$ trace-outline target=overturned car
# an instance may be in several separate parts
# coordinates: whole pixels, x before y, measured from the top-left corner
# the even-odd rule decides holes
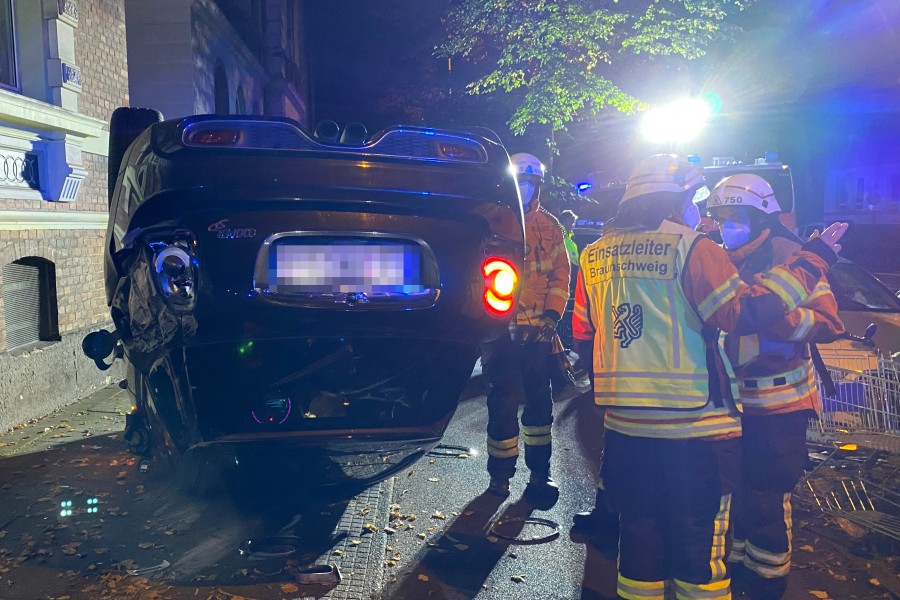
[[[105,289],[115,331],[91,334],[84,342],[85,352],[104,368],[110,355],[125,357],[128,388],[135,398],[124,436],[132,452],[171,463],[181,473],[255,469],[272,463],[313,485],[365,485],[384,478],[419,458],[438,443],[472,371],[479,343],[505,332],[513,311],[524,252],[523,217],[506,150],[491,132],[447,131],[416,127],[392,127],[355,146],[317,140],[290,120],[258,117],[198,116],[163,122],[154,111],[121,108],[111,120],[110,217],[105,246]]]

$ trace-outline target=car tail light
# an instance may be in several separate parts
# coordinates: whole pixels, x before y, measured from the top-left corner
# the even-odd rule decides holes
[[[483,159],[480,152],[480,146],[476,147],[471,145],[468,146],[462,143],[441,143],[439,146],[440,154],[444,157],[455,160],[475,162],[479,161]]]
[[[510,314],[514,306],[515,298],[519,278],[515,268],[508,260],[496,257],[488,257],[483,264],[484,286],[483,298],[485,309],[494,316],[506,316]]]
[[[223,128],[219,129],[203,129],[192,132],[189,136],[188,141],[196,145],[215,146],[231,146],[236,144],[240,139],[240,130],[235,128]]]

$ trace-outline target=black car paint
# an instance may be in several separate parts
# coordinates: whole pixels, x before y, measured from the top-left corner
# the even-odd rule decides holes
[[[524,248],[522,213],[505,149],[496,141],[470,133],[411,128],[389,129],[362,147],[325,146],[301,134],[296,148],[211,148],[185,146],[185,131],[197,123],[264,128],[283,119],[197,117],[152,125],[134,141],[123,158],[111,204],[105,256],[105,287],[112,317],[129,363],[129,387],[136,399],[130,427],[148,429],[153,454],[167,457],[177,468],[187,461],[231,469],[276,462],[319,485],[363,485],[384,478],[421,456],[438,442],[473,368],[478,343],[505,332],[509,320],[491,315],[482,307],[482,263],[487,255],[505,256],[521,273]],[[305,306],[294,297],[262,294],[253,280],[262,245],[275,235],[312,233],[361,239],[374,234],[417,241],[431,253],[438,275],[435,292],[425,304],[356,302],[344,296]],[[192,259],[190,291],[178,299],[165,296],[154,271],[155,248],[177,246]],[[397,154],[397,142],[409,141],[412,148],[431,143],[434,135],[467,140],[484,148],[483,161],[458,161]],[[275,411],[262,421],[256,412]]]

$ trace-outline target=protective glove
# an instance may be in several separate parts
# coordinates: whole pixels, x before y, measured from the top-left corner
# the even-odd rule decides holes
[[[556,328],[559,318],[555,311],[546,311],[541,317],[538,324],[539,330],[537,335],[534,341],[541,342],[551,342],[556,334]]]

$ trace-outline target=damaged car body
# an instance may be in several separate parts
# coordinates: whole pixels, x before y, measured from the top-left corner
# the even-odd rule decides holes
[[[365,485],[381,480],[421,457],[438,443],[472,371],[479,343],[505,332],[513,311],[524,252],[523,218],[506,151],[493,134],[411,127],[388,128],[356,147],[318,141],[290,120],[258,117],[196,116],[174,121],[142,120],[141,109],[118,109],[118,118],[137,121],[118,128],[116,113],[111,124],[110,218],[105,244],[105,290],[116,332],[98,332],[85,339],[85,351],[102,369],[109,354],[125,356],[128,388],[135,398],[124,436],[132,452],[165,460],[179,470],[240,470],[273,463],[316,486]]]

